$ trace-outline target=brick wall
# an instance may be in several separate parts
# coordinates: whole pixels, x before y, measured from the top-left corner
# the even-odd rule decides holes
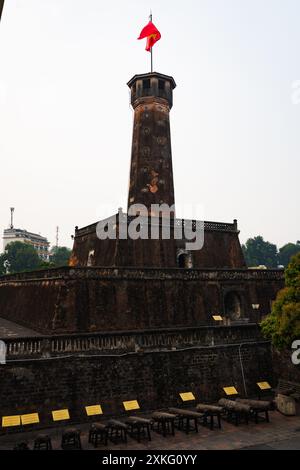
[[[293,365],[291,358],[293,350],[292,349],[288,350],[279,351],[274,349],[272,352],[274,371],[276,380],[281,379],[288,381],[300,383],[300,365]]]
[[[222,387],[233,385],[243,394],[243,385],[238,345],[229,345],[210,347],[196,347],[189,349],[175,351],[132,353],[116,356],[105,355],[81,357],[70,355],[65,355],[58,359],[14,360],[4,365],[0,365],[0,391],[1,415],[9,415],[36,412],[40,413],[41,425],[51,423],[51,410],[68,407],[73,421],[86,421],[84,406],[101,403],[105,415],[122,413],[122,401],[127,400],[138,399],[143,410],[148,410],[178,404],[178,392],[193,391],[198,400],[212,401],[218,399],[222,393]],[[256,394],[256,381],[267,380],[273,383],[271,356],[269,344],[264,342],[243,345],[241,351],[248,394]]]
[[[0,317],[13,321],[46,334],[56,333],[69,333],[93,331],[175,327],[197,326],[209,323],[213,314],[225,315],[224,298],[229,291],[237,292],[241,300],[242,316],[254,322],[259,321],[260,317],[269,313],[271,300],[275,298],[277,291],[283,287],[283,272],[274,270],[261,271],[249,270],[144,269],[113,268],[63,268],[15,275],[0,278]],[[252,310],[252,304],[260,304],[259,311]]]

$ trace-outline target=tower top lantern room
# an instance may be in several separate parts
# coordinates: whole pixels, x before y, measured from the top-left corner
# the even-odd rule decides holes
[[[167,100],[169,105],[169,109],[171,109],[173,104],[173,90],[176,86],[175,80],[170,76],[169,76],[156,72],[136,75],[127,83],[131,91],[131,103],[134,109],[138,104],[140,99],[148,97],[157,98]]]

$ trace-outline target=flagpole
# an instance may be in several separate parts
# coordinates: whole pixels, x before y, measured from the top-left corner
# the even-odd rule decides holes
[[[153,73],[153,54],[152,47],[150,48],[151,60],[151,73]],[[149,20],[152,22],[152,11],[150,10]]]
[[[151,74],[153,71],[153,59],[152,48],[152,46],[150,51],[151,53]]]

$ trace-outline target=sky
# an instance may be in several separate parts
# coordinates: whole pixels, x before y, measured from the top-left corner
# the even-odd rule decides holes
[[[300,143],[300,4],[299,0],[118,0],[5,0],[0,29],[0,231],[8,227],[11,207],[15,207],[15,226],[47,236],[51,244],[55,243],[56,227],[59,226],[59,244],[71,247],[75,225],[82,227],[116,212],[119,207],[126,209],[130,162],[133,112],[129,104],[129,90],[126,84],[133,75],[150,71],[150,54],[145,51],[145,42],[136,40],[152,9],[154,23],[163,37],[154,47],[154,70],[174,77],[177,84],[174,94],[174,105],[170,113],[175,191],[178,217],[193,217],[191,206],[201,205],[205,220],[230,222],[237,218],[241,242],[260,234],[267,240],[280,246],[300,239],[299,205]]]

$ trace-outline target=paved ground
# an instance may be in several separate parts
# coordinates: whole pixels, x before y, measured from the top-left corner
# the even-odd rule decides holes
[[[155,432],[152,432],[152,441],[150,442],[145,440],[139,443],[129,437],[127,445],[123,443],[115,444],[109,442],[107,447],[99,446],[99,449],[110,450],[194,450],[265,449],[300,449],[300,416],[294,417],[286,417],[275,411],[270,413],[271,423],[262,422],[256,425],[252,422],[248,425],[243,424],[237,427],[222,420],[222,430],[216,429],[212,431],[202,426],[199,427],[199,433],[191,433],[187,436],[184,432],[176,431],[175,437],[171,436],[163,437]],[[60,449],[60,443],[63,426],[41,431],[18,433],[0,436],[0,450],[8,449],[12,449],[16,443],[26,439],[31,449],[33,444],[34,439],[38,433],[43,433],[47,432],[51,437],[54,449]],[[89,425],[85,424],[76,427],[81,428],[81,437],[83,449],[94,449],[87,441]]]
[[[6,320],[0,317],[0,338],[5,339],[5,338],[24,337],[40,336],[40,333],[22,326],[13,322]]]

